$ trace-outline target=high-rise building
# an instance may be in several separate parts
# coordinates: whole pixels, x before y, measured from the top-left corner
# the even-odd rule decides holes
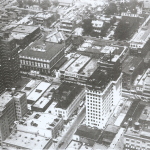
[[[9,92],[7,92],[3,93],[0,97],[0,143],[8,137],[10,133],[10,128],[13,124],[16,119],[15,110],[15,105],[13,97]]]
[[[101,129],[105,127],[107,121],[113,111],[112,112],[113,109],[119,101],[121,97],[122,83],[121,64],[118,58],[120,57],[113,56],[113,58],[110,54],[110,56],[105,56],[97,63],[99,63],[99,67],[97,69],[91,76],[88,80],[87,82],[86,89],[86,125],[99,128]]]
[[[19,66],[19,62],[18,47],[16,44],[16,42],[14,38],[10,35],[8,34],[10,33],[5,33],[1,35],[0,36],[0,45],[1,61],[1,66],[2,64],[1,69],[2,77],[4,81],[5,88],[11,88],[12,84],[16,83],[20,76]]]

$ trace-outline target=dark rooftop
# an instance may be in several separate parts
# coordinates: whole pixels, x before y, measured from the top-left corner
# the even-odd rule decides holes
[[[58,89],[54,92],[54,96],[53,98],[55,99],[52,99],[58,101],[57,105],[54,107],[58,108],[67,109],[68,107],[79,93],[81,92],[83,88],[82,86],[70,83],[62,83]]]
[[[142,63],[142,58],[133,56],[128,56],[126,60],[125,58],[125,60],[122,64],[122,72],[128,74],[132,74],[137,67]]]
[[[84,125],[80,125],[80,126],[75,133],[75,135],[76,135],[89,139],[96,141],[97,141],[101,134],[101,130],[94,128],[89,127]]]
[[[48,60],[51,60],[58,52],[62,50],[62,47],[63,49],[65,45],[63,44],[51,43],[47,42],[43,43],[45,42],[41,39],[37,41],[36,41],[25,49],[25,50],[22,51],[20,55],[23,56],[31,57],[36,58]]]

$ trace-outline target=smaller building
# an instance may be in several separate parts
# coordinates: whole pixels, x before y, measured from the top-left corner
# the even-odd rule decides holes
[[[148,128],[141,128],[141,124],[137,122],[136,122],[133,127],[128,128],[126,132],[124,134],[124,142],[123,140],[124,145],[124,149],[126,150],[126,149],[130,150],[135,149],[139,150],[144,149],[150,149],[150,140],[149,136],[150,132],[149,126]]]
[[[41,13],[37,13],[34,17],[33,15],[33,23],[36,25],[41,25],[46,27],[50,27],[51,24],[55,21],[54,16],[52,13],[48,12],[39,12]]]
[[[104,24],[104,21],[98,20],[92,20],[93,31],[97,33],[101,33],[101,30]]]
[[[96,128],[92,128],[84,125],[80,125],[75,133],[73,137],[74,140],[79,141],[83,143],[87,144],[91,146],[95,145],[94,144],[99,138],[101,134],[101,130],[100,130]]]
[[[45,82],[41,82],[27,97],[27,102],[30,104],[35,103],[46,91],[50,86],[52,84]]]
[[[15,103],[16,116],[17,120],[19,120],[23,118],[23,117],[27,112],[28,111],[27,106],[27,102],[26,93],[19,91],[17,92],[13,95]]]
[[[77,110],[79,106],[81,101],[84,99],[85,95],[85,91],[83,87],[82,86],[70,83],[64,83],[66,82],[62,83],[58,89],[54,92],[53,100],[58,102],[57,103],[55,106],[55,113],[58,117],[60,114],[63,118],[65,120],[69,119],[70,116]]]
[[[137,93],[148,98],[150,97],[150,69],[149,67],[143,75],[139,75],[135,81],[134,84],[135,88]]]
[[[21,48],[25,48],[27,46],[32,42],[41,37],[41,35],[40,28],[36,26],[23,25],[19,25],[11,31],[11,34],[14,38],[15,40],[16,38],[17,44],[21,46]]]
[[[81,143],[83,142],[72,140],[71,141],[67,147],[66,150],[79,149],[81,148],[83,144]]]
[[[31,133],[20,131],[16,131],[16,132],[12,134],[4,141],[3,142],[2,146],[6,148],[8,147],[20,149],[26,149],[30,150],[37,149],[47,149],[51,146],[52,142],[52,139],[50,138],[46,138],[48,137],[41,136],[36,133],[35,135],[35,133]]]
[[[142,73],[144,68],[143,65],[143,59],[139,57],[132,56],[128,56],[126,60],[122,63],[122,67],[123,79],[122,84],[123,88],[128,89],[128,90],[131,89],[133,82],[136,78],[138,75]]]

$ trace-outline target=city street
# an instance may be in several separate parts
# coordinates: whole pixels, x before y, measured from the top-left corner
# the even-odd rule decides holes
[[[61,149],[65,149],[70,142],[72,138],[72,137],[79,125],[81,123],[85,116],[86,110],[84,107],[83,109],[78,115],[78,116],[74,121],[70,128],[63,137],[61,141],[58,142],[58,146],[60,143],[64,142],[64,144],[59,148],[58,147],[57,145],[57,148],[55,149]]]

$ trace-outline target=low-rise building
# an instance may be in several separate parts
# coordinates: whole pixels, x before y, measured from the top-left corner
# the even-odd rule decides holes
[[[60,115],[62,116],[64,120],[66,120],[77,110],[79,106],[81,101],[84,99],[85,95],[85,90],[82,86],[70,83],[64,83],[66,82],[62,83],[58,89],[54,92],[54,95],[53,100],[58,102],[57,103],[55,106],[55,113],[58,117]]]
[[[131,89],[133,83],[137,76],[142,73],[144,68],[143,66],[144,62],[143,64],[143,59],[139,57],[132,56],[128,56],[126,60],[122,63],[122,67],[123,79],[123,83],[122,81],[123,88],[128,89],[128,90]]]
[[[52,138],[48,138],[43,136],[38,135],[38,134],[20,131],[16,131],[16,132],[12,134],[4,141],[3,142],[2,146],[4,147],[2,148],[7,148],[7,147],[12,149],[16,148],[14,149],[26,149],[30,150],[37,149],[43,149],[41,150],[47,149],[51,146],[52,142]]]
[[[104,23],[103,21],[97,20],[92,20],[93,31],[97,33],[101,33],[101,28],[103,27]]]
[[[82,143],[82,142],[74,140],[71,140],[71,141],[67,147],[66,150],[79,149],[81,148],[83,144]]]
[[[41,82],[27,97],[27,103],[31,104],[36,102],[46,91],[50,86],[52,84],[45,82]]]
[[[75,83],[81,84],[85,84],[86,80],[87,82],[88,76],[89,78],[96,69],[97,67],[97,59],[93,58],[92,60],[90,57],[82,55],[76,54],[73,55],[75,56],[70,59],[59,69],[60,79],[63,81]]]
[[[79,141],[83,143],[87,144],[91,146],[93,146],[97,140],[98,140],[100,136],[102,131],[96,128],[92,128],[84,125],[80,125],[79,127],[73,136],[73,139],[77,141]]]
[[[135,149],[139,150],[144,149],[142,150],[146,149],[150,149],[150,141],[149,136],[150,132],[149,128],[141,128],[141,127],[140,123],[136,122],[133,127],[128,128],[127,130],[124,134],[124,142],[123,140],[124,146],[124,150],[128,150],[126,149],[130,150]]]
[[[41,37],[41,35],[40,28],[36,26],[23,25],[19,25],[11,31],[11,35],[14,37],[15,40],[16,38],[17,44],[21,46],[21,48],[25,48],[27,46],[32,42],[33,42],[37,39]]]
[[[33,23],[36,25],[40,25],[48,27],[50,27],[51,24],[55,21],[54,16],[52,13],[48,12],[39,12],[41,13],[37,13],[34,17],[33,15]]]
[[[59,43],[61,44],[55,43],[51,43],[44,40],[46,39],[41,39],[36,41],[29,46],[23,51],[21,52],[19,58],[20,56],[20,63],[21,71],[25,72],[30,73],[33,71],[36,72],[36,75],[40,74],[44,74],[48,75],[50,74],[52,69],[59,61],[65,57],[64,55],[65,45],[64,43]]]
[[[143,75],[139,75],[137,79],[135,80],[134,84],[137,94],[140,94],[141,95],[149,98],[150,96],[150,68],[148,69],[147,70]]]

